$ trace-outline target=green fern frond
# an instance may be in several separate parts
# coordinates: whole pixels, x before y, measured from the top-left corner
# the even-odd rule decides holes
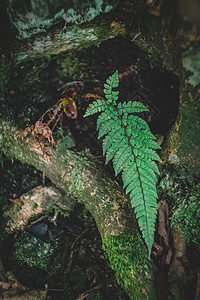
[[[107,102],[109,103],[116,104],[117,99],[118,101],[118,96],[119,92],[117,91],[113,91],[113,88],[117,88],[119,84],[118,70],[116,70],[114,74],[109,77],[110,78],[106,80],[106,84],[104,84],[104,91],[105,97],[108,101]]]
[[[156,163],[161,161],[159,156],[155,150],[160,148],[155,141],[155,137],[151,132],[146,122],[136,114],[149,110],[141,103],[136,101],[130,101],[122,103],[117,103],[118,97],[118,91],[112,90],[119,86],[118,72],[116,71],[113,75],[109,77],[104,85],[105,100],[95,100],[88,108],[85,115],[86,116],[99,112],[101,112],[97,120],[97,128],[99,132],[98,138],[105,136],[103,143],[103,154],[106,155],[106,164],[112,159],[116,177],[122,171],[123,188],[130,194],[131,205],[134,209],[141,231],[150,255],[154,238],[154,234],[157,211],[157,199],[156,182],[159,171]]]
[[[90,104],[88,108],[87,109],[86,113],[85,113],[84,117],[95,114],[95,113],[102,112],[106,109],[107,105],[107,104],[104,100],[98,99],[97,100]]]

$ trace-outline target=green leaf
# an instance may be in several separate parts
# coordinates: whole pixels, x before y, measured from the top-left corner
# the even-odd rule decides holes
[[[113,100],[112,99],[112,95],[110,94],[105,94],[105,98],[109,100]],[[113,101],[111,101],[111,102],[112,102]]]
[[[122,130],[117,127],[118,128],[114,130],[109,132],[107,136],[104,138],[103,143],[103,155],[105,155],[106,151],[110,148],[113,143],[119,141],[117,140],[121,140],[123,137],[123,130]]]
[[[112,84],[112,80],[108,79],[106,81],[109,86],[113,85]]]
[[[102,112],[101,115],[100,114],[97,120],[97,130],[99,130],[102,125],[112,118],[106,111],[104,112]]]
[[[112,128],[115,128],[115,124],[116,120],[114,118],[114,121],[112,117],[111,119],[107,120],[107,122],[102,124],[99,130],[99,132],[98,139],[99,139],[103,136],[107,134],[108,132],[112,130]]]
[[[111,86],[108,84],[104,84],[105,89],[111,90]]]
[[[112,89],[118,87],[119,84],[118,71],[115,71],[115,73],[113,75],[109,76],[109,79],[107,79],[105,84],[104,85],[104,90],[105,98],[109,101],[106,103],[116,105],[116,101],[118,100],[118,96],[119,92],[117,91],[115,91]]]
[[[103,90],[104,94],[108,94],[108,95],[112,96],[111,93],[111,88],[110,90],[106,89]],[[112,98],[112,97],[111,96],[111,98]]]
[[[106,153],[106,165],[115,155],[115,154],[122,145],[124,144],[123,137],[122,138],[118,140],[114,143],[112,145],[108,150]]]
[[[151,132],[146,122],[138,116],[141,112],[149,110],[143,104],[137,101],[130,101],[122,103],[117,103],[119,92],[113,89],[119,86],[118,70],[108,78],[104,86],[104,91],[106,102],[102,100],[97,100],[90,104],[86,112],[86,116],[97,112],[101,113],[97,120],[97,129],[99,132],[98,139],[104,136],[103,145],[103,154],[106,155],[106,164],[112,159],[116,177],[122,171],[123,187],[130,198],[132,208],[134,208],[135,214],[141,231],[150,255],[154,238],[154,234],[157,211],[157,199],[158,197],[156,187],[157,175],[159,172],[156,162],[162,162],[155,150],[160,148],[156,142],[154,136]]]
[[[101,112],[105,110],[107,105],[105,101],[103,100],[97,99],[99,100],[97,100],[90,104],[86,111],[85,115],[83,116],[86,117],[90,115],[92,115],[98,112]]]

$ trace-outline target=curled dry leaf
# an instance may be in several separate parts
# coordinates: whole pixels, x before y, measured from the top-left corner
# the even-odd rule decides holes
[[[11,199],[10,197],[8,200],[15,204],[20,204],[21,203],[21,199],[19,198]]]
[[[161,245],[163,242],[164,246],[169,247],[169,210],[168,205],[165,200],[160,200],[158,203],[158,234],[160,235],[161,241]]]
[[[42,123],[41,121],[37,121],[35,124],[28,127],[23,131],[21,132],[16,131],[15,134],[19,136],[20,141],[24,143],[24,138],[27,138],[26,141],[31,143],[31,148],[37,149],[41,149],[44,155],[50,158],[51,150],[49,147],[55,145],[55,142],[52,135],[52,131],[46,123]],[[28,134],[30,134],[30,138],[28,138]]]
[[[47,124],[40,122],[42,121],[37,121],[35,124],[34,128],[31,133],[33,137],[34,136],[38,137],[45,138],[49,141],[48,142],[54,145],[55,143],[55,142],[52,135],[52,131]],[[38,135],[40,135],[40,136],[36,136]]]

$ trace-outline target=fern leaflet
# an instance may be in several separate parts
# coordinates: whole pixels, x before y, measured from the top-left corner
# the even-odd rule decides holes
[[[98,99],[88,106],[84,117],[100,112],[100,114],[97,120],[97,128],[99,132],[98,138],[105,136],[103,143],[103,154],[106,155],[106,164],[112,159],[116,177],[122,171],[123,186],[126,190],[126,194],[130,193],[131,205],[134,209],[141,231],[150,255],[154,238],[154,234],[157,211],[156,209],[157,205],[156,176],[159,171],[155,161],[161,162],[160,158],[155,150],[160,148],[155,141],[155,137],[151,132],[147,124],[144,120],[137,116],[138,113],[149,110],[141,103],[136,101],[130,101],[122,103],[117,103],[118,97],[118,91],[112,90],[119,86],[118,70],[113,75],[109,77],[104,85],[105,99]]]

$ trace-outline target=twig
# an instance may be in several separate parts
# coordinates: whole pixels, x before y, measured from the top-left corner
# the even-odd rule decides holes
[[[45,218],[47,217],[45,216],[43,216],[38,219],[30,223],[26,228],[27,229],[33,225],[39,222]]]
[[[96,98],[106,101],[106,99],[96,94],[93,94],[89,93],[84,95],[81,97],[86,98]]]
[[[80,235],[76,237],[76,238],[72,244],[71,249],[73,249],[75,245],[79,238],[80,239],[85,233],[86,231],[87,233],[88,229],[85,229]]]
[[[52,129],[52,133],[55,128],[58,122],[62,116],[63,115],[63,111],[62,111],[56,121]]]
[[[95,290],[100,289],[103,287],[103,284],[100,284],[94,287],[89,289],[77,297],[75,300],[82,300],[86,299],[91,292]]]
[[[79,236],[78,235],[72,244],[71,247],[71,252],[69,257],[67,266],[64,273],[70,273],[71,269],[72,263],[74,252],[73,248],[74,248],[75,245],[79,238],[80,239],[88,230],[89,229],[85,229]]]

